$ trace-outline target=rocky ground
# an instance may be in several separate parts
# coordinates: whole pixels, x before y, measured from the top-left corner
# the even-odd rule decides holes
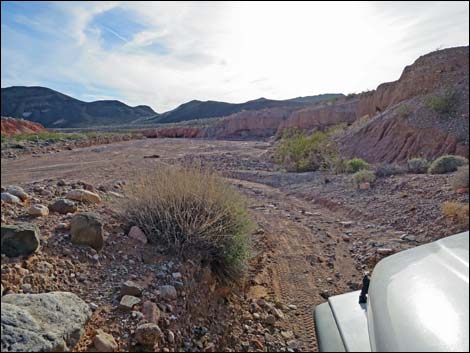
[[[287,174],[272,162],[269,142],[146,139],[113,143],[97,147],[64,149],[34,157],[30,154],[19,155],[16,159],[2,158],[2,250],[4,225],[34,224],[29,244],[35,251],[32,256],[1,255],[2,294],[21,293],[71,292],[88,304],[85,308],[77,307],[76,323],[84,334],[65,343],[76,351],[142,351],[151,349],[165,351],[304,351],[316,349],[312,309],[330,296],[359,289],[364,271],[369,270],[384,256],[463,230],[441,218],[440,205],[445,201],[468,201],[468,193],[457,194],[449,187],[449,176],[403,175],[380,179],[369,190],[358,190],[349,182],[349,176],[319,173]],[[145,236],[137,228],[130,229],[122,215],[121,206],[126,196],[126,188],[138,174],[162,164],[197,163],[214,168],[247,197],[251,216],[256,224],[253,234],[253,255],[245,281],[237,284],[221,284],[195,259],[181,259],[161,253],[157,247],[147,244]],[[58,307],[64,321],[71,315],[63,298],[47,298]],[[78,230],[84,223],[91,235],[82,238]],[[9,301],[22,308],[25,304],[10,296]],[[8,348],[8,344],[2,333],[2,351]],[[48,342],[60,343],[53,336]]]

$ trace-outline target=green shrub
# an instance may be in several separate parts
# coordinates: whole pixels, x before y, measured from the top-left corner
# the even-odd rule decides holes
[[[403,104],[399,106],[397,110],[399,117],[403,119],[404,118],[408,117],[411,114],[412,110],[410,106],[406,104]]]
[[[297,130],[289,130],[284,132],[276,148],[275,155],[277,162],[285,167],[288,171],[299,172],[314,171],[320,169],[330,169],[338,158],[338,151],[337,146],[332,137],[337,131],[333,129],[326,132],[317,131],[308,136],[304,133]]]
[[[354,159],[347,160],[345,163],[347,173],[355,173],[361,170],[369,169],[370,167],[369,163],[363,160],[358,158],[354,158]]]
[[[129,223],[140,227],[148,237],[150,242],[161,246],[165,251],[177,253],[182,256],[200,260],[211,264],[213,271],[219,275],[221,279],[234,279],[242,274],[249,256],[249,237],[250,223],[244,198],[230,185],[217,175],[203,169],[194,167],[161,167],[154,172],[144,175],[128,189],[129,197],[123,208],[123,215]]]
[[[455,92],[451,90],[447,90],[443,95],[429,97],[425,100],[425,104],[427,108],[439,114],[447,114],[453,112],[455,105]]]
[[[464,157],[451,155],[444,155],[432,162],[428,170],[429,174],[444,174],[456,171],[459,167],[468,164],[468,160]]]
[[[467,164],[466,166],[459,167],[457,172],[453,177],[451,181],[452,189],[456,190],[464,188],[469,188],[469,167]]]
[[[385,177],[393,175],[403,174],[406,173],[406,168],[397,164],[394,164],[382,163],[375,167],[375,173],[376,177]]]
[[[426,173],[429,167],[429,163],[427,159],[421,158],[413,158],[409,160],[408,160],[407,164],[408,166],[408,170],[410,173],[417,174],[422,174]]]
[[[357,172],[352,176],[354,183],[358,188],[361,183],[370,182],[368,183],[373,183],[376,179],[375,173],[369,170],[361,170]]]

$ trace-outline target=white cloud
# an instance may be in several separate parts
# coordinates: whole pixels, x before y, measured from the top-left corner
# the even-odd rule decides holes
[[[19,66],[11,64],[9,69],[16,71],[4,80],[2,59],[2,83],[24,84],[20,79],[39,82],[46,76],[55,76],[90,87],[100,86],[118,93],[129,105],[148,104],[160,113],[192,99],[239,102],[263,96],[278,99],[330,92],[356,92],[374,88],[381,82],[397,79],[403,68],[419,56],[440,46],[468,45],[468,4],[443,2],[419,4],[350,2],[280,3],[226,3],[148,2],[63,2],[56,5],[64,21],[64,28],[59,29],[70,39],[61,43],[53,62],[35,68],[34,58],[30,58],[28,65],[33,71],[24,74],[17,72]],[[96,16],[116,7],[129,11],[145,29],[130,36],[122,32],[123,28],[103,28],[122,40],[122,45],[109,49],[102,46],[101,31],[90,29],[90,24]],[[19,62],[28,61],[21,53],[21,46],[9,52],[18,57]],[[83,98],[90,99],[90,93],[82,93]],[[101,92],[98,96],[109,96],[108,92]]]

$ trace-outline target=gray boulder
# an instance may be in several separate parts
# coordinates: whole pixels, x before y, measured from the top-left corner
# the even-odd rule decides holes
[[[62,214],[73,213],[77,211],[77,207],[75,203],[75,202],[72,201],[67,199],[60,198],[55,200],[50,204],[49,203],[48,207],[51,212],[56,212]]]
[[[18,225],[1,225],[1,253],[9,257],[15,257],[23,255],[28,255],[34,253],[39,248],[40,242],[39,238],[40,236],[40,232],[37,226],[30,224],[22,224]]]
[[[95,213],[85,212],[74,215],[71,221],[71,239],[72,243],[79,245],[87,245],[93,248],[97,251],[99,251],[103,248],[104,244],[103,227],[101,222]]]
[[[76,344],[83,333],[84,326],[91,316],[91,311],[86,303],[73,293],[65,292],[52,292],[39,294],[10,294],[2,297],[1,304],[1,352],[21,352],[68,351]]]

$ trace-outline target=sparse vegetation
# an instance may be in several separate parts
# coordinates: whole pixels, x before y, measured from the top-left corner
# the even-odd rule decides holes
[[[439,114],[447,114],[452,113],[455,108],[455,100],[456,98],[454,90],[448,90],[443,94],[429,97],[425,100],[425,104],[427,108]]]
[[[469,167],[470,166],[467,165],[460,167],[457,172],[453,177],[451,180],[451,184],[453,189],[456,190],[467,188],[468,190],[469,186]]]
[[[129,190],[130,197],[124,208],[123,213],[129,222],[138,226],[148,235],[149,241],[163,247],[166,252],[174,252],[184,257],[195,258],[211,264],[212,269],[223,279],[230,279],[237,278],[242,273],[249,255],[249,235],[250,221],[248,216],[244,199],[229,185],[217,175],[204,169],[193,167],[161,167],[150,174],[144,175]]]
[[[468,160],[464,157],[452,155],[445,155],[438,158],[432,162],[428,170],[429,174],[444,174],[453,172],[457,170],[461,166],[468,164]]]
[[[423,158],[413,158],[408,160],[407,164],[408,168],[408,172],[415,174],[425,174],[427,171],[429,167],[429,162],[427,159]]]
[[[406,173],[406,168],[402,166],[397,164],[382,163],[375,167],[375,175],[380,178],[383,177],[387,177],[393,175],[403,174]]]
[[[368,169],[370,168],[370,164],[363,160],[359,158],[356,158],[348,160],[345,163],[345,169],[347,173],[355,173],[359,171]]]
[[[338,158],[338,152],[337,145],[331,137],[338,132],[337,128],[332,128],[326,132],[318,131],[308,136],[303,132],[296,130],[289,130],[285,131],[277,147],[275,155],[278,163],[282,164],[289,171],[299,172],[314,171],[321,169],[332,169]]]
[[[399,116],[399,117],[403,119],[407,117],[411,114],[412,110],[410,106],[406,104],[402,104],[398,107],[397,112]]]
[[[442,206],[442,210],[445,217],[453,222],[458,225],[464,228],[468,228],[469,224],[469,205],[458,202],[445,202]]]
[[[354,183],[358,188],[360,184],[368,182],[369,183],[373,183],[376,179],[375,173],[369,170],[361,170],[355,173],[354,173],[352,177]]]

